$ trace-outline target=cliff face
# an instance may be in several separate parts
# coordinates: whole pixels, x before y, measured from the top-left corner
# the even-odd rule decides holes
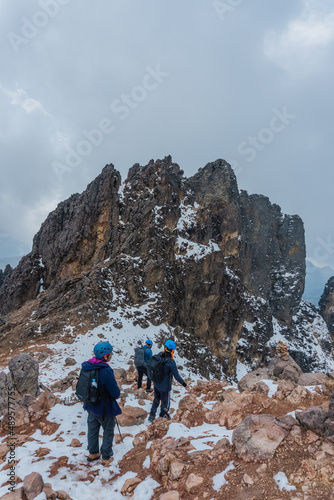
[[[274,316],[285,323],[291,324],[291,319],[298,309],[304,289],[305,275],[305,246],[303,221],[296,215],[282,215],[279,205],[271,204],[268,198],[260,195],[253,195],[249,196],[243,192],[241,197],[243,216],[244,242],[244,281],[247,288],[251,290],[254,294],[264,298],[268,301]]]
[[[323,294],[320,299],[319,304],[320,313],[326,322],[329,330],[334,338],[334,276],[327,281]]]
[[[269,343],[274,333],[272,317],[276,318],[292,338],[294,334],[293,317],[297,314],[304,286],[305,270],[305,247],[303,223],[298,216],[283,215],[278,205],[272,205],[267,197],[239,192],[235,176],[229,164],[222,160],[207,164],[192,177],[186,179],[179,167],[168,157],[141,167],[138,163],[130,169],[127,179],[122,183],[119,173],[109,164],[89,186],[84,193],[73,195],[49,215],[34,239],[32,252],[24,258],[0,290],[0,313],[6,322],[0,331],[4,335],[8,332],[11,312],[34,300],[34,321],[48,318],[48,325],[40,324],[38,332],[42,334],[51,330],[52,317],[57,318],[58,326],[71,313],[79,313],[89,323],[99,322],[98,317],[122,302],[148,306],[146,319],[156,324],[164,321],[187,332],[211,349],[227,372],[234,373],[238,359],[264,358],[270,350]],[[32,324],[22,328],[21,337],[37,335],[36,327]]]

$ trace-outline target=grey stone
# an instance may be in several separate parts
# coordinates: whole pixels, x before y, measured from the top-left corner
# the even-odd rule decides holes
[[[298,385],[309,386],[311,386],[325,384],[328,379],[328,377],[322,372],[317,372],[313,373],[303,373],[298,379]]]
[[[270,361],[268,365],[268,369],[271,374],[276,377],[280,379],[288,380],[296,384],[298,380],[301,375],[302,375],[302,371],[300,367],[294,360],[290,355],[288,360],[282,360],[279,356],[275,355]]]
[[[126,383],[127,381],[127,374],[125,369],[123,368],[114,368],[114,374],[116,379],[120,379],[123,383]]]
[[[32,500],[36,497],[43,491],[44,483],[42,476],[38,473],[37,472],[33,472],[26,476],[25,475],[23,489],[24,493],[27,498],[27,500]]]
[[[38,376],[39,372],[39,365],[37,361],[28,354],[21,353],[12,357],[9,363],[9,369],[11,377],[15,386],[17,390],[20,395],[30,394],[36,397],[39,392]]]
[[[1,372],[0,373],[0,413],[1,415],[6,408],[7,410],[8,402],[7,379],[7,374],[3,371]]]
[[[239,458],[243,459],[247,462],[265,460],[269,459],[273,457],[277,448],[280,444],[282,440],[286,437],[287,433],[285,426],[272,416],[263,414],[265,415],[248,415],[236,428],[233,433],[232,439],[232,443]]]
[[[241,392],[246,390],[251,391],[252,391],[256,390],[258,385],[261,380],[270,378],[269,374],[269,370],[266,368],[260,368],[247,374],[243,377],[242,377],[238,383],[238,390]]]
[[[65,360],[65,365],[68,366],[74,365],[76,364],[76,360],[74,358],[68,357]]]
[[[321,435],[334,442],[334,419],[331,419],[332,413],[326,411],[321,407],[317,407],[313,406],[304,411],[296,412],[296,418],[300,423],[303,426]]]

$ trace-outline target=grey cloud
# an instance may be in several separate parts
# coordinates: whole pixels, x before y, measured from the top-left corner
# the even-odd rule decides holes
[[[193,0],[164,2],[155,0],[116,2],[101,0],[93,6],[90,2],[49,0],[50,5],[58,5],[57,14],[15,53],[7,36],[9,32],[22,33],[22,17],[32,20],[43,4],[19,0],[2,2],[2,28],[0,40],[0,55],[3,65],[0,85],[13,93],[22,88],[21,100],[25,95],[34,109],[29,112],[19,104],[11,104],[9,96],[0,91],[1,120],[0,127],[1,186],[0,191],[0,232],[8,235],[7,242],[20,240],[28,248],[35,231],[53,205],[75,192],[82,191],[107,163],[112,162],[124,175],[132,164],[171,154],[189,176],[200,167],[219,157],[239,163],[238,180],[240,188],[267,195],[287,212],[299,213],[305,222],[309,255],[315,255],[320,239],[332,234],[332,196],[333,174],[331,169],[333,124],[332,116],[333,46],[330,33],[326,42],[299,60],[297,66],[281,64],[283,55],[293,62],[297,51],[289,53],[287,39],[291,24],[307,19],[306,2],[301,0],[280,3],[279,8],[259,0],[241,2],[221,20],[212,3]],[[57,177],[52,166],[54,162],[65,163],[67,147],[77,150],[79,142],[88,138],[83,134],[99,128],[105,118],[114,124],[113,133],[103,133],[103,138],[77,166]],[[254,137],[266,138],[275,109],[282,111],[284,107],[297,117],[281,132],[277,132],[252,161],[247,161],[248,155],[239,154],[240,144]],[[111,108],[113,102],[133,93],[138,96],[148,67],[155,68],[158,64],[168,75],[128,112],[124,119]],[[330,19],[332,6],[327,2],[307,2],[320,19]],[[329,254],[325,263],[334,266],[334,255]],[[271,32],[272,53],[268,55],[268,37]]]

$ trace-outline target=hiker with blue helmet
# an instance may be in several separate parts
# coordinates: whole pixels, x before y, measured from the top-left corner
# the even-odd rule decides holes
[[[148,393],[152,392],[151,385],[151,380],[148,376],[146,364],[152,356],[152,350],[151,350],[153,343],[151,339],[147,339],[144,346],[135,349],[135,357],[134,361],[138,372],[138,381],[137,386],[139,390],[142,386],[142,381],[144,373],[147,376],[146,391]]]
[[[178,371],[176,363],[173,357],[176,347],[176,343],[172,340],[167,340],[164,345],[164,351],[158,354],[164,359],[164,367],[163,365],[164,372],[163,377],[161,382],[154,382],[154,399],[148,419],[151,423],[155,418],[160,402],[161,404],[159,417],[170,418],[169,412],[170,402],[170,393],[172,386],[172,380],[173,376],[179,383],[185,387],[187,387],[186,383],[180,375]]]
[[[102,454],[102,464],[106,466],[110,464],[113,459],[113,449],[114,429],[116,421],[116,416],[122,413],[122,412],[116,400],[120,395],[120,390],[115,379],[114,372],[108,363],[111,359],[113,348],[109,342],[100,342],[94,346],[94,357],[82,364],[82,370],[88,371],[93,370],[98,370],[98,385],[97,387],[100,398],[96,404],[84,404],[83,408],[88,412],[88,416],[87,420],[88,426],[88,445],[89,453],[87,460],[90,462],[97,460]],[[99,449],[99,431],[101,426],[103,429],[103,439],[101,449]]]

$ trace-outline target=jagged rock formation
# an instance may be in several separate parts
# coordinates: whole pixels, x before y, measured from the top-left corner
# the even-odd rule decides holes
[[[12,273],[13,269],[9,264],[7,264],[4,270],[0,269],[0,289],[3,284],[6,278]]]
[[[319,304],[320,312],[326,322],[326,323],[331,334],[334,335],[334,276],[327,281],[323,294],[320,299]]]
[[[270,203],[267,197],[239,192],[235,176],[229,164],[222,160],[207,164],[192,177],[185,178],[179,166],[168,157],[142,167],[136,163],[130,170],[124,183],[112,164],[107,166],[82,194],[74,194],[49,215],[34,238],[32,252],[22,259],[0,291],[0,313],[5,324],[0,329],[0,335],[16,330],[23,339],[58,331],[70,315],[79,313],[87,323],[95,324],[111,309],[123,302],[151,305],[146,319],[157,325],[164,321],[190,334],[209,348],[227,373],[234,373],[238,359],[250,361],[256,358],[263,360],[270,352],[270,340],[273,335],[273,316],[279,323],[290,340],[294,338],[305,276],[305,248],[303,223],[298,216],[283,215],[279,207]],[[30,322],[20,327],[13,323],[12,312],[27,305],[34,300],[33,312],[29,309]],[[304,368],[313,355],[303,358]]]

